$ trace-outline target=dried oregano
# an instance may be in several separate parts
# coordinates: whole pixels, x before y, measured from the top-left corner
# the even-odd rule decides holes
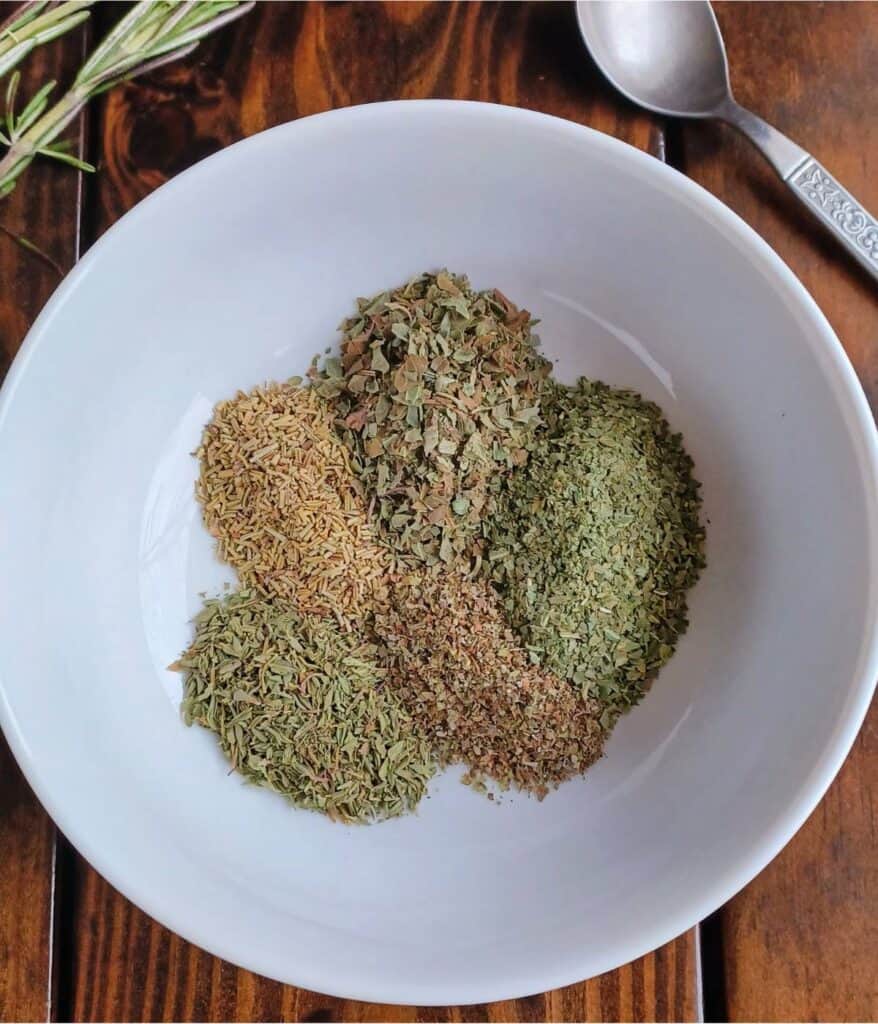
[[[187,724],[197,723],[215,732],[230,764],[248,780],[283,794],[300,807],[318,810],[341,822],[364,822],[399,815],[416,807],[436,767],[420,729],[392,692],[381,686],[383,672],[376,666],[374,649],[331,621],[297,614],[283,602],[270,602],[254,592],[240,591],[207,603],[197,618],[194,642],[174,667],[185,673],[182,709]]]
[[[399,289],[359,301],[357,315],[344,322],[340,359],[326,359],[315,386],[321,394],[334,400],[340,432],[352,453],[352,465],[374,507],[374,515],[397,550],[414,561],[441,566],[466,555],[504,475],[524,463],[539,419],[539,394],[550,367],[537,353],[530,314],[517,308],[498,291],[474,292],[466,278],[444,272],[421,275]]]
[[[483,581],[467,579],[452,571],[439,576],[423,569],[395,582],[388,607],[380,609],[375,620],[389,670],[388,682],[423,729],[442,764],[462,762],[469,768],[465,781],[480,786],[491,778],[503,788],[512,785],[540,796],[566,779],[582,772],[600,756],[603,742],[599,702],[582,696],[569,683],[530,663],[527,655],[510,631],[491,587]]]
[[[610,726],[618,713],[639,700],[648,682],[668,660],[687,625],[686,595],[704,564],[704,531],[699,521],[699,488],[679,435],[671,433],[658,407],[635,394],[583,379],[573,388],[549,383],[541,405],[546,424],[525,468],[513,475],[494,515],[486,525],[489,571],[501,594],[505,611],[536,662],[576,683],[605,706],[604,724]]]

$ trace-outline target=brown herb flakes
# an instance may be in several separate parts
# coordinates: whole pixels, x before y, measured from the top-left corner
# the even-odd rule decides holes
[[[186,724],[196,723],[214,731],[231,766],[249,781],[281,793],[299,807],[321,811],[341,822],[365,822],[395,816],[415,808],[436,768],[423,735],[394,694],[381,686],[383,673],[376,664],[374,649],[330,620],[301,615],[252,591],[240,591],[207,603],[196,620],[195,639],[175,667],[185,673],[182,709]]]
[[[196,489],[206,527],[217,540],[218,555],[236,569],[243,585],[268,595],[292,600],[300,612],[345,617],[357,615],[382,596],[391,559],[388,549],[377,540],[363,500],[357,492],[346,449],[336,436],[327,404],[311,387],[303,387],[295,381],[269,384],[217,404],[197,453],[202,467]]]
[[[535,661],[580,686],[604,705],[603,723],[610,728],[619,713],[640,700],[648,683],[669,659],[688,624],[686,595],[704,566],[704,530],[699,521],[700,495],[680,435],[671,432],[658,407],[636,394],[583,379],[573,389],[551,382],[541,404],[547,421],[525,467],[512,477],[493,517],[486,525],[489,548],[486,562],[511,623]]]
[[[465,781],[480,787],[490,778],[504,788],[511,785],[541,797],[564,780],[582,772],[601,755],[603,735],[599,721],[600,705],[592,699],[582,699],[569,683],[532,664],[505,622],[495,594],[488,585],[451,572],[440,577],[424,569],[398,580],[392,588],[390,605],[378,611],[376,623],[389,673],[389,684],[425,732],[442,764],[462,762],[469,768]]]
[[[420,563],[441,567],[468,555],[482,516],[489,512],[503,476],[526,461],[527,451],[540,420],[539,395],[550,366],[537,353],[530,314],[517,308],[498,291],[473,292],[467,279],[444,272],[418,276],[403,287],[358,302],[358,314],[344,322],[340,359],[327,359],[315,382],[319,392],[334,401],[339,429],[352,454],[352,466],[374,503],[374,514],[392,544],[415,566]]]

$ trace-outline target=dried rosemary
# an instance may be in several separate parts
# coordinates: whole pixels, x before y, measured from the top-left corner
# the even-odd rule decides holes
[[[393,545],[413,562],[442,567],[467,554],[504,475],[524,462],[539,418],[539,392],[550,366],[537,353],[530,314],[517,308],[498,291],[474,292],[467,279],[444,272],[417,277],[401,288],[359,301],[357,315],[343,323],[341,358],[326,360],[316,387],[335,402],[341,434],[352,453],[352,465],[370,497],[375,497],[374,514]]]
[[[421,732],[393,694],[380,686],[382,673],[374,661],[374,649],[328,620],[299,615],[252,592],[240,591],[219,600],[208,601],[196,621],[195,641],[174,667],[185,673],[182,709],[186,724],[196,723],[214,731],[231,765],[249,781],[281,793],[299,807],[321,811],[341,822],[366,822],[398,815],[415,808],[436,768]]]
[[[302,387],[296,379],[284,384],[269,384],[217,404],[198,451],[201,468],[196,490],[207,530],[217,539],[218,555],[236,569],[243,585],[293,602],[299,611],[344,619],[366,613],[371,603],[383,597],[386,575],[392,563],[388,551],[377,542],[363,499],[356,493],[346,448],[336,436],[328,406],[311,387]]]
[[[649,682],[673,654],[678,639],[687,627],[686,594],[704,565],[704,531],[699,521],[699,486],[692,476],[692,462],[655,405],[630,392],[582,379],[576,387],[548,384],[541,406],[547,425],[533,449],[527,466],[512,478],[486,530],[490,545],[487,563],[510,620],[536,662],[581,686],[604,705],[603,723],[610,727],[620,711],[638,702]]]

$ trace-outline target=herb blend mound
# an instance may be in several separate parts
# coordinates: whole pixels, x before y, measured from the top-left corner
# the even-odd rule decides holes
[[[603,738],[598,701],[582,698],[568,682],[534,666],[509,630],[491,587],[482,581],[473,581],[453,572],[440,577],[424,569],[395,583],[390,606],[376,616],[376,627],[384,646],[391,687],[424,730],[442,764],[464,762],[470,769],[464,781],[481,787],[489,777],[505,788],[512,785],[541,797],[564,780],[582,772],[601,755]]]
[[[183,712],[187,724],[197,723],[215,732],[229,761],[247,780],[279,792],[301,807],[321,811],[344,822],[367,822],[404,813],[417,806],[435,769],[424,736],[393,694],[380,686],[382,674],[374,662],[374,649],[341,630],[334,622],[300,615],[253,592],[243,591],[207,603],[197,618],[194,642],[174,667],[185,672]]]
[[[342,358],[326,360],[317,389],[334,400],[342,436],[352,452],[352,465],[374,505],[374,514],[395,547],[415,564],[444,565],[466,554],[506,472],[525,463],[539,418],[539,395],[550,365],[537,354],[530,314],[519,310],[498,291],[474,292],[465,278],[444,272],[422,275],[401,288],[359,301],[357,315],[343,323]]]
[[[655,405],[630,392],[582,379],[576,387],[548,386],[541,405],[547,426],[533,449],[527,466],[512,477],[493,518],[486,525],[489,569],[511,623],[536,662],[575,683],[604,706],[603,722],[608,728],[622,710],[637,703],[687,627],[686,593],[704,567],[704,531],[699,521],[699,486],[692,476],[692,462]]]
[[[377,539],[350,468],[347,450],[335,434],[330,409],[311,387],[302,387],[295,379],[287,383],[266,385],[217,404],[197,452],[202,467],[196,490],[207,530],[217,539],[218,554],[236,569],[243,585],[294,602],[300,612],[344,618],[360,614],[373,601],[382,597],[391,560],[389,551]]]
[[[476,292],[466,279],[442,270],[358,303],[358,314],[343,323],[341,357],[313,363],[308,387],[298,377],[219,402],[201,440],[197,496],[220,555],[238,571],[242,589],[204,604],[191,646],[174,667],[184,672],[183,718],[214,731],[234,770],[294,802],[345,822],[370,822],[414,809],[438,765],[465,764],[464,781],[480,789],[513,787],[539,796],[595,763],[620,712],[637,703],[687,627],[686,597],[704,564],[699,488],[690,459],[657,408],[634,393],[583,379],[574,388],[558,385],[537,349],[533,320],[497,291]]]

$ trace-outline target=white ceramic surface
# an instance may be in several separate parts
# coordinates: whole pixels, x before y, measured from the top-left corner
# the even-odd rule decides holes
[[[772,858],[811,811],[843,760],[865,713],[876,672],[876,438],[871,416],[850,366],[826,321],[782,262],[730,211],[682,176],[624,144],[570,123],[511,108],[434,101],[353,108],[296,122],[238,144],[183,174],[138,206],[99,242],[63,284],[33,329],[3,388],[0,426],[0,720],[19,761],[44,804],[76,846],[114,885],[164,924],[214,953],[278,979],[349,997],[419,1003],[484,1001],[552,988],[613,968],[681,933],[732,895]],[[343,828],[230,777],[209,733],[184,728],[178,713],[180,678],[165,669],[185,644],[201,590],[215,590],[228,575],[215,561],[193,499],[194,447],[214,402],[241,387],[303,371],[312,354],[332,342],[354,299],[441,265],[469,273],[477,286],[496,286],[540,316],[544,347],[567,379],[583,373],[644,391],[684,433],[704,485],[709,567],[693,594],[690,632],[642,706],[621,722],[600,765],[540,803],[514,796],[495,807],[446,774],[418,815],[368,828]]]

